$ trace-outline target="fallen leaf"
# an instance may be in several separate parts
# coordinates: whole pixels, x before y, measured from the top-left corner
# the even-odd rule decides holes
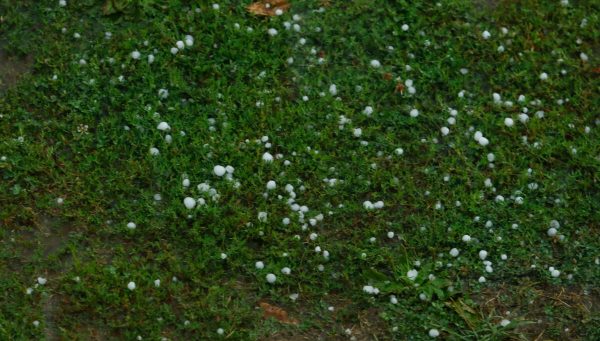
[[[258,304],[263,310],[263,318],[268,319],[266,318],[272,317],[283,323],[296,325],[300,322],[295,319],[289,317],[287,312],[284,309],[277,307],[265,302],[262,302]]]
[[[404,84],[402,83],[398,83],[395,88],[395,92],[398,93],[399,91],[402,95],[405,88]]]
[[[278,9],[284,12],[289,9],[290,5],[286,0],[265,0],[261,1],[255,2],[247,6],[247,11],[255,15],[266,16],[275,16]]]

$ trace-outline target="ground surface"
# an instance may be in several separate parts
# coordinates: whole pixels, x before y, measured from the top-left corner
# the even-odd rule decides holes
[[[133,340],[369,340],[474,339],[600,340],[600,158],[599,5],[592,1],[292,1],[289,8],[281,0],[266,12],[282,9],[281,16],[262,16],[246,11],[247,1],[202,2],[145,0],[75,1],[0,1],[0,340]]]

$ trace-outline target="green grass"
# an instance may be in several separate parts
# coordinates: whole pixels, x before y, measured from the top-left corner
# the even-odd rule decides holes
[[[320,10],[320,1],[292,1],[291,10],[278,17],[265,18],[246,13],[246,2],[223,0],[216,11],[209,2],[144,0],[70,1],[62,8],[57,1],[0,1],[0,47],[11,63],[34,59],[17,83],[0,88],[0,339],[161,340],[298,340],[303,339],[426,340],[434,327],[447,340],[564,339],[597,340],[600,336],[600,136],[598,58],[600,35],[599,5],[591,1],[522,1],[332,1]],[[299,322],[298,326],[263,318],[260,301],[280,307]],[[213,174],[215,165],[235,167],[231,181]],[[203,198],[207,204],[188,211],[183,204],[184,197]],[[194,44],[172,55],[170,49],[189,33]],[[478,251],[486,250],[494,272],[488,273]],[[218,192],[218,198],[196,189],[203,182]],[[483,147],[472,136],[479,130],[491,143]],[[362,203],[384,201],[382,209],[367,210]],[[553,219],[561,224],[553,238],[547,232]],[[304,215],[294,210],[290,199],[309,210]],[[162,133],[156,125],[168,121],[172,131]],[[261,159],[266,151],[276,157],[270,164]],[[373,296],[362,289],[369,285],[380,291]],[[414,281],[406,275],[411,268],[419,271]],[[518,119],[525,109],[530,119],[525,124]],[[276,190],[265,189],[269,180],[277,181]],[[265,278],[270,272],[278,277],[272,285]],[[416,93],[410,95],[407,80],[412,80]],[[160,88],[169,90],[167,98],[159,98]],[[515,121],[511,128],[503,123],[507,116]],[[501,95],[502,103],[494,103],[493,92]],[[369,117],[362,112],[368,105],[374,109]],[[408,115],[413,108],[420,110],[418,118]],[[279,34],[269,37],[267,29],[276,28]],[[455,247],[461,253],[455,258],[448,253]],[[370,67],[371,60],[379,60],[381,68]],[[140,51],[140,60],[131,58],[132,51]],[[456,109],[455,125],[447,122]],[[259,212],[267,212],[266,222],[259,219]],[[44,285],[36,284],[39,276],[48,280]],[[561,271],[553,278],[549,266]],[[332,186],[323,179],[338,179]]]

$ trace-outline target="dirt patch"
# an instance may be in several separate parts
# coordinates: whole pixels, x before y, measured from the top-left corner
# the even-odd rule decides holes
[[[311,340],[350,340],[357,341],[386,340],[390,339],[387,323],[380,316],[380,311],[376,308],[362,309],[355,303],[347,299],[333,294],[326,299],[328,303],[335,307],[335,312],[328,312],[329,318],[325,319],[313,311],[315,306],[301,304],[296,307],[288,307],[291,315],[298,318],[300,326],[279,324],[282,328],[260,339],[266,341],[281,341],[288,340],[292,341]]]
[[[319,330],[310,330],[308,331],[304,331],[295,333],[293,332],[279,332],[273,335],[260,339],[260,340],[265,341],[301,341],[312,340],[316,341],[325,340],[338,340],[334,338],[333,339],[328,337]]]
[[[39,229],[37,234],[38,244],[44,258],[59,254],[66,245],[68,241],[70,232],[73,230],[72,226],[58,218],[47,215],[41,215],[34,220],[36,225]],[[50,341],[55,340],[59,340],[59,332],[57,324],[57,320],[60,310],[60,299],[56,296],[51,294],[43,301],[42,308],[46,327],[44,331],[45,339]],[[71,266],[71,256],[61,258],[61,268],[57,270],[59,274],[65,271]]]
[[[47,269],[40,276],[47,278],[46,292],[42,295],[40,306],[44,319],[44,339],[52,341],[61,339],[60,320],[64,306],[64,302],[59,295],[55,294],[57,279],[71,267],[72,259],[67,249],[68,241],[75,228],[68,220],[60,217],[37,213],[32,209],[27,207],[22,210],[27,213],[18,220],[9,221],[8,224],[0,223],[0,227],[6,230],[7,244],[1,246],[9,250],[11,256],[6,263],[9,270],[18,275],[22,273],[22,269],[33,265]]]
[[[42,256],[44,261],[51,257],[58,257],[60,267],[52,270],[47,273],[47,277],[51,280],[67,270],[71,265],[72,260],[70,256],[63,253],[69,239],[70,234],[73,230],[73,226],[63,219],[43,214],[33,216],[32,222],[35,228],[21,231],[18,235],[18,239],[23,246],[30,245],[21,250],[19,260],[20,264],[25,264],[36,261],[36,255]],[[59,340],[59,329],[57,325],[61,309],[61,302],[59,297],[55,295],[49,289],[49,294],[42,300],[41,305],[45,323],[44,335],[46,340]],[[47,287],[52,290],[52,284]]]
[[[12,270],[17,271],[28,264],[54,256],[58,256],[61,262],[62,268],[57,272],[62,272],[70,263],[70,259],[63,252],[67,244],[70,234],[75,229],[72,225],[63,219],[46,215],[40,215],[33,212],[33,210],[25,208],[26,211],[32,211],[31,216],[23,221],[17,222],[10,222],[2,225],[7,230],[11,248],[14,248],[14,252],[8,264]]]
[[[492,10],[496,8],[500,4],[501,0],[473,0],[473,3],[476,8],[480,10]]]
[[[389,335],[387,332],[388,328],[386,322],[381,318],[379,309],[375,308],[371,308],[362,311],[358,314],[359,322],[358,326],[351,328],[352,334],[356,340],[385,340],[389,339]]]
[[[523,283],[519,287],[507,285],[485,291],[476,300],[483,311],[492,316],[496,316],[499,322],[501,318],[507,318],[511,320],[523,322],[514,330],[529,339],[576,339],[585,338],[586,330],[581,329],[582,322],[590,322],[593,316],[597,316],[600,312],[600,290],[595,288],[591,290],[573,286],[567,287],[545,285],[538,283]]]
[[[0,93],[16,85],[21,77],[32,69],[33,63],[33,57],[29,55],[21,57],[14,56],[10,56],[4,49],[0,48]]]
[[[51,296],[46,297],[42,304],[42,310],[45,320],[45,328],[44,332],[46,340],[50,341],[54,340],[58,340],[58,329],[56,325],[56,318],[57,312],[60,308],[58,300],[54,295],[49,295]]]
[[[63,221],[59,218],[54,217],[47,215],[41,215],[36,218],[35,223],[39,229],[38,236],[38,241],[44,257],[47,257],[60,251],[66,244],[68,240],[70,232],[73,230],[72,226],[67,222]]]
[[[110,340],[121,339],[116,335],[112,334],[107,326],[98,321],[87,312],[72,308],[69,301],[68,297],[57,293],[51,293],[43,299],[41,305],[45,323],[44,334],[45,341],[70,340]],[[77,316],[75,324],[65,323],[62,319],[67,316],[71,317]]]

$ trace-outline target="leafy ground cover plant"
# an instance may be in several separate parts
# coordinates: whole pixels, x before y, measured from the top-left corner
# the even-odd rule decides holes
[[[142,0],[20,1],[0,0],[0,175],[0,339],[253,340],[589,339],[600,339],[600,237],[598,77],[599,6],[593,1],[326,1],[220,2]]]

